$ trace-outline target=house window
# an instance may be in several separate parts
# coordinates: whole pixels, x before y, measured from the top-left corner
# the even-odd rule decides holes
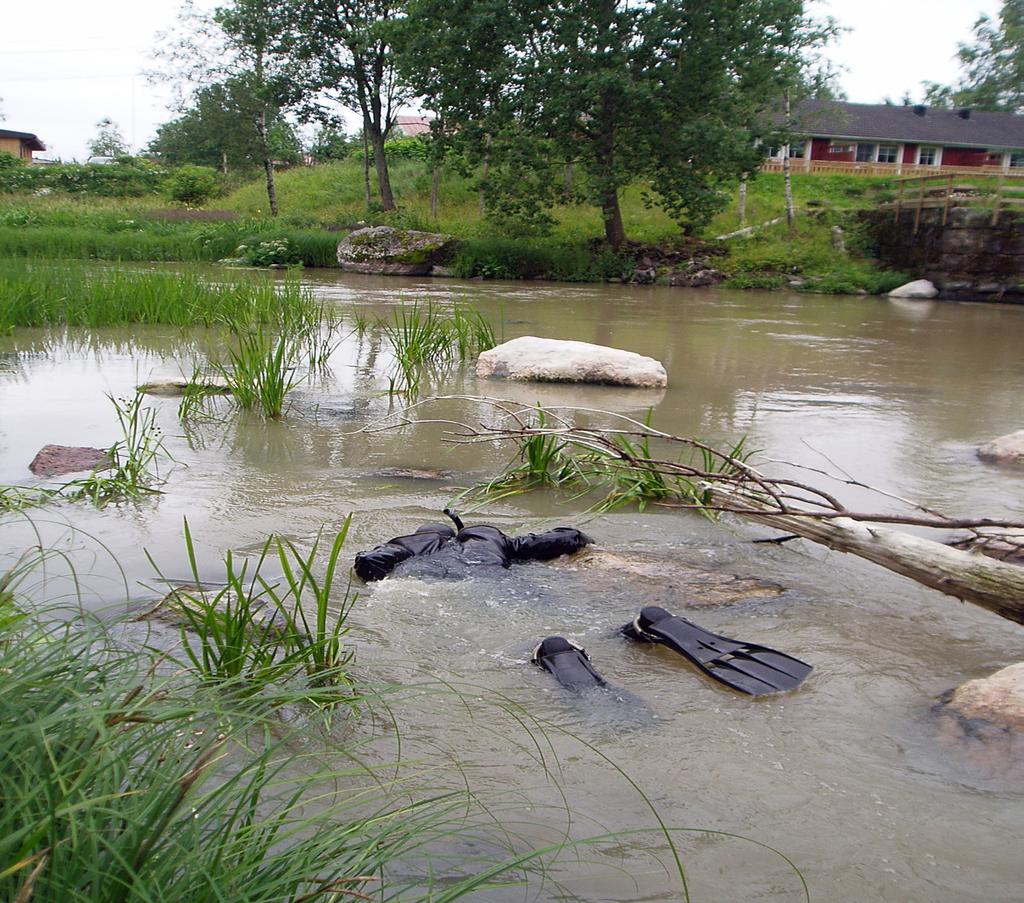
[[[896,163],[898,159],[899,149],[898,145],[879,145],[877,160],[880,163]]]
[[[937,147],[925,147],[923,146],[919,148],[918,157],[918,162],[920,165],[933,166],[937,163]]]
[[[1012,168],[1024,168],[1024,152],[1011,152],[1009,159],[1009,166]]]
[[[875,154],[876,146],[873,144],[857,144],[856,157],[856,162],[873,162],[875,158]]]
[[[777,159],[781,157],[781,148],[776,146],[766,146],[766,157],[773,159]]]
[[[853,145],[843,144],[830,144],[828,151],[829,154],[849,154],[853,153],[855,149]]]
[[[799,140],[790,144],[789,155],[792,158],[803,158],[805,155],[805,141]]]

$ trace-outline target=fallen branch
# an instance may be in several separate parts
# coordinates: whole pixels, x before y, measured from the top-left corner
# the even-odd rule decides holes
[[[839,475],[789,462],[773,462],[874,492],[911,510],[901,513],[850,510],[834,494],[804,481],[770,475],[749,463],[741,445],[726,453],[696,439],[671,435],[622,414],[575,407],[531,408],[492,398],[468,396],[440,396],[399,411],[387,425],[363,428],[363,432],[395,429],[403,425],[430,423],[447,425],[446,440],[458,444],[514,442],[519,453],[503,474],[476,492],[484,498],[502,497],[542,486],[607,493],[598,506],[605,510],[632,502],[698,510],[709,516],[727,512],[857,556],[951,596],[970,602],[1018,623],[1024,623],[1024,568],[879,525],[886,524],[942,530],[965,530],[984,538],[986,529],[1001,528],[1024,532],[1024,522],[1001,517],[954,517],[862,483],[845,473]],[[412,418],[413,409],[441,400],[473,401],[491,411],[497,422],[472,424],[454,420],[418,420]],[[609,417],[616,426],[576,426],[578,415]],[[680,449],[679,458],[656,457],[649,447],[654,441],[664,450]]]

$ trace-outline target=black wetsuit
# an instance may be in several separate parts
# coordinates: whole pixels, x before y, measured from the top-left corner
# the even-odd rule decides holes
[[[357,553],[353,570],[365,581],[379,580],[390,574],[398,564],[414,557],[435,555],[440,556],[456,555],[460,562],[468,565],[509,567],[513,561],[546,560],[575,552],[591,542],[590,538],[575,528],[561,527],[542,533],[510,537],[495,527],[487,525],[464,527],[457,532],[446,524],[427,524],[418,528],[415,533],[395,538],[368,551]]]

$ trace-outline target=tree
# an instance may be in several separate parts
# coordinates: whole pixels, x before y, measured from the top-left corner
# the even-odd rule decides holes
[[[310,0],[295,3],[293,9],[294,55],[306,72],[307,89],[361,115],[363,134],[372,153],[382,208],[389,211],[396,208],[385,149],[385,139],[399,108],[411,95],[398,76],[396,55],[392,40],[392,27],[405,8],[405,0]],[[324,110],[318,109],[311,113],[323,120]]]
[[[156,78],[172,78],[189,85],[193,93],[219,83],[229,92],[231,107],[254,131],[260,161],[264,170],[270,214],[276,217],[278,209],[273,167],[274,155],[272,128],[274,120],[303,99],[303,85],[287,52],[293,39],[290,29],[292,18],[288,0],[231,0],[230,4],[216,8],[212,16],[199,13],[187,5],[180,18],[181,35],[170,40],[155,54],[169,64],[170,71],[156,74]]]
[[[112,157],[125,156],[129,154],[129,147],[117,123],[107,116],[96,122],[97,134],[87,145],[91,155]]]
[[[755,146],[758,120],[778,97],[777,70],[788,57],[783,32],[803,18],[803,0],[570,0],[554,5],[519,0],[411,0],[401,39],[407,76],[428,107],[444,119],[472,159],[490,161],[486,185],[490,211],[531,215],[563,192],[565,167],[570,164],[585,173],[586,198],[601,209],[606,240],[615,248],[626,240],[619,200],[623,186],[642,178],[649,197],[690,231],[706,223],[725,203],[724,182],[757,168],[759,154]]]
[[[192,164],[216,167],[226,174],[230,169],[262,164],[260,140],[250,118],[254,100],[244,96],[245,85],[229,81],[198,89],[193,96],[191,106],[177,118],[159,127],[148,148],[171,165]],[[274,161],[296,162],[300,155],[299,141],[291,125],[276,111],[272,111],[267,138],[271,156]]]
[[[927,102],[933,105],[951,107],[969,107],[982,110],[1024,113],[1024,0],[1003,0],[997,22],[983,14],[973,26],[974,42],[960,44],[957,55],[963,72],[959,82],[954,87],[925,82]]]

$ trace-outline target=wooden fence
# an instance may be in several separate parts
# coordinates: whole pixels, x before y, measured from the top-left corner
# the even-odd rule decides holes
[[[996,226],[1002,213],[1013,210],[1024,212],[1024,174],[1008,174],[1002,171],[989,175],[975,170],[969,174],[976,177],[973,183],[966,182],[963,171],[897,178],[898,194],[896,200],[880,205],[880,209],[893,209],[896,221],[904,210],[914,210],[914,234],[919,230],[922,209],[942,209],[941,224],[946,225],[950,208],[961,206],[980,207],[992,210],[991,224]]]
[[[806,161],[799,158],[791,158],[791,171],[795,174],[803,173],[899,177],[908,174],[946,175],[953,174],[996,176],[1005,173],[1004,168],[997,166],[970,166],[950,167],[914,164],[841,162],[818,160]],[[762,166],[762,172],[783,172],[783,165],[781,160],[768,159]],[[1019,174],[1024,177],[1024,171]]]

